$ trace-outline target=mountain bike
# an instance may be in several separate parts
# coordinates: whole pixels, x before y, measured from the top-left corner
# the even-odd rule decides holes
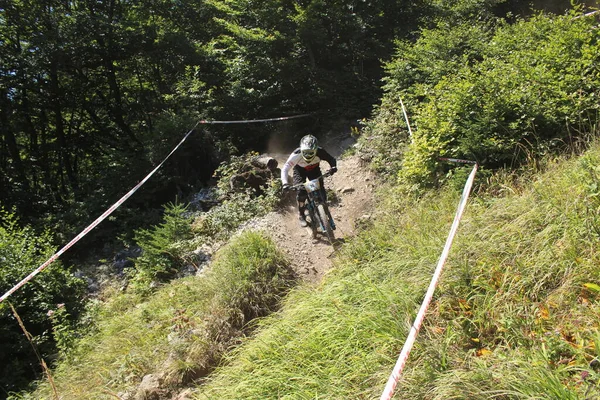
[[[325,197],[325,190],[321,184],[320,179],[331,176],[331,171],[327,171],[319,177],[301,184],[292,186],[289,188],[296,191],[303,188],[307,191],[308,197],[305,206],[305,214],[308,214],[307,222],[312,231],[313,238],[317,238],[317,233],[324,233],[332,245],[335,240],[334,230],[337,228],[330,212]]]

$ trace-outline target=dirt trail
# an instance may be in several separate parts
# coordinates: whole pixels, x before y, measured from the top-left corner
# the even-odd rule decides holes
[[[308,282],[318,282],[331,267],[332,263],[331,259],[334,254],[334,248],[327,240],[325,236],[320,234],[314,240],[310,228],[303,228],[299,226],[295,197],[295,193],[286,193],[286,199],[282,210],[271,213],[257,221],[253,221],[245,227],[264,231],[273,239],[289,258],[296,272]],[[342,240],[347,240],[355,234],[357,221],[370,218],[373,206],[373,194],[376,186],[375,177],[357,155],[338,159],[338,172],[331,177],[325,178],[325,186],[331,194],[329,198],[330,210],[337,226],[335,233],[336,237]],[[326,171],[326,162],[322,169]]]
[[[318,283],[332,266],[332,257],[335,251],[324,235],[318,235],[317,240],[313,239],[312,233],[309,228],[303,228],[299,225],[294,192],[288,192],[281,209],[246,223],[237,233],[247,230],[259,230],[268,234],[288,257],[294,269],[303,280],[310,283]],[[374,202],[373,195],[377,184],[375,175],[371,173],[363,161],[356,155],[338,159],[338,172],[331,177],[325,178],[325,186],[331,194],[329,198],[330,210],[337,226],[335,236],[343,241],[348,240],[356,233],[358,220],[371,218]],[[149,378],[155,375],[147,375],[138,389],[136,393],[150,393],[162,391],[160,382]],[[191,399],[192,390],[188,388],[169,398],[183,400]],[[281,157],[276,157],[282,165]],[[321,170],[327,169],[325,164]]]

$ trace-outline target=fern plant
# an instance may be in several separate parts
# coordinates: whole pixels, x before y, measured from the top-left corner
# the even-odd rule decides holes
[[[181,266],[185,265],[186,255],[190,249],[191,245],[189,241],[192,237],[191,218],[186,215],[187,206],[170,203],[165,206],[165,212],[162,223],[150,229],[142,229],[135,232],[135,240],[142,250],[142,256],[135,260],[132,283],[139,288],[147,287],[149,283],[157,281],[161,282],[173,277]]]

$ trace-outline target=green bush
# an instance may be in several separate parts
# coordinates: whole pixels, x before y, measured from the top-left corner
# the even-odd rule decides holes
[[[139,288],[147,288],[147,285],[153,281],[164,281],[174,276],[186,261],[186,256],[192,248],[189,239],[193,238],[191,226],[191,217],[186,215],[186,206],[171,203],[165,206],[165,211],[162,223],[150,229],[141,229],[135,233],[135,240],[142,250],[142,255],[135,262],[135,268],[133,274],[133,284]]]
[[[416,43],[406,40],[397,42],[395,57],[386,64],[386,76],[383,80],[386,94],[382,97],[381,104],[377,106],[373,119],[365,122],[360,148],[365,152],[375,168],[382,173],[394,175],[403,167],[405,154],[411,141],[422,141],[418,133],[414,137],[410,137],[410,131],[417,132],[420,126],[415,117],[415,112],[427,102],[433,91],[432,87],[447,76],[455,73],[467,65],[471,65],[481,58],[482,49],[492,33],[490,25],[481,23],[477,24],[472,23],[454,24],[441,22],[434,28],[422,30]],[[424,160],[416,160],[415,164],[427,171],[432,167]],[[411,127],[409,128],[401,105],[404,104]]]
[[[81,300],[85,286],[82,280],[74,277],[59,261],[55,261],[22,287],[0,304],[0,357],[3,361],[0,365],[0,392],[6,393],[21,388],[42,371],[37,357],[13,314],[9,304],[13,305],[28,332],[32,335],[34,343],[41,356],[47,359],[53,357],[57,350],[56,343],[67,339],[53,332],[53,323],[49,315],[58,309],[75,317],[81,310]],[[21,227],[14,213],[0,209],[0,291],[3,295],[22,279],[41,265],[55,252],[51,233],[47,231],[37,234],[30,226]]]
[[[214,174],[218,179],[217,190],[221,203],[197,217],[193,225],[193,232],[200,237],[207,240],[221,240],[229,238],[241,224],[253,218],[262,216],[273,210],[281,202],[281,183],[277,176],[267,180],[261,191],[256,191],[251,188],[243,186],[234,190],[230,185],[231,179],[239,173],[251,171],[257,167],[252,163],[259,155],[255,152],[250,152],[241,156],[234,156],[226,163],[221,164]]]
[[[514,167],[566,148],[581,149],[581,143],[589,140],[589,134],[595,131],[599,115],[600,76],[597,72],[600,55],[599,31],[592,28],[593,18],[576,18],[572,15],[558,17],[540,15],[511,24],[500,21],[452,25],[442,23],[434,29],[423,31],[416,43],[400,42],[394,59],[387,65],[386,94],[374,119],[391,121],[378,136],[394,135],[398,131],[407,132],[399,99],[407,106],[413,129],[413,138],[385,141],[388,156],[400,150],[404,158],[396,170],[401,181],[415,186],[427,186],[444,179],[448,167],[438,161],[438,157],[454,157],[475,160],[487,168]]]

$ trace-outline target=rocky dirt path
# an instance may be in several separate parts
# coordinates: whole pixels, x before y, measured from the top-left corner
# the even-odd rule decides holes
[[[277,212],[273,212],[258,220],[252,221],[243,228],[263,231],[271,237],[289,258],[295,271],[305,280],[311,282],[318,282],[332,266],[332,260],[335,250],[324,235],[320,234],[314,240],[310,228],[301,228],[298,222],[295,193],[291,192],[286,194],[283,208]],[[330,194],[329,198],[330,210],[337,226],[335,233],[336,237],[342,242],[354,236],[357,230],[357,225],[361,220],[370,219],[373,206],[373,196],[376,185],[375,176],[358,156],[349,156],[338,160],[338,172],[331,177],[325,178],[325,186]],[[326,163],[322,169],[326,170]]]
[[[289,259],[295,271],[304,281],[317,284],[332,266],[332,259],[336,251],[323,235],[319,235],[315,241],[310,230],[299,226],[294,192],[287,193],[281,209],[246,223],[237,233],[250,229],[264,232],[272,238]],[[371,218],[374,204],[374,192],[377,185],[375,176],[358,156],[348,156],[338,160],[338,172],[333,176],[325,179],[325,185],[331,194],[329,199],[330,209],[337,226],[335,234],[342,241],[351,239],[357,232],[357,225],[362,220]],[[160,396],[152,397],[147,394],[163,392],[160,381],[155,378],[162,373],[146,375],[138,388],[135,396],[130,398],[165,398]],[[191,400],[193,396],[193,389],[187,388],[169,398],[175,400]],[[277,157],[279,163],[284,163]]]

